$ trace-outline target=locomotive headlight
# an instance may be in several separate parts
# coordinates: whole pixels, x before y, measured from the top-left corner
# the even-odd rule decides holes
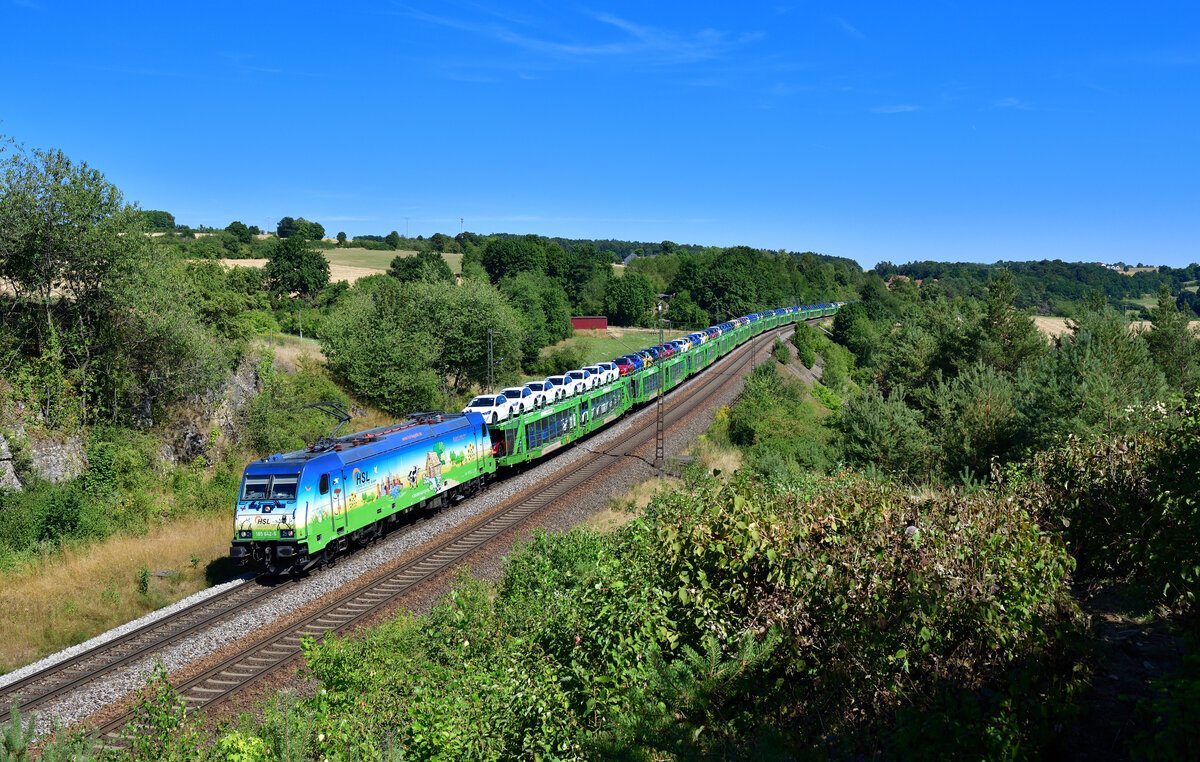
[[[238,537],[248,539],[252,537],[252,530],[238,530]]]
[[[293,538],[295,535],[295,529],[280,529],[280,538]]]

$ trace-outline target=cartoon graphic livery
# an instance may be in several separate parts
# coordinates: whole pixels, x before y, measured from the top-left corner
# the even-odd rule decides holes
[[[436,507],[449,500],[475,492],[481,482],[480,476],[496,471],[494,458],[476,458],[476,453],[490,453],[486,425],[479,414],[447,414],[436,412],[415,414],[399,425],[374,429],[333,439],[325,438],[309,449],[272,456],[251,464],[246,470],[236,510],[236,537],[230,554],[235,558],[252,558],[274,568],[305,568],[320,559],[326,549],[344,550],[349,540],[362,541],[382,532],[384,523],[415,507]]]

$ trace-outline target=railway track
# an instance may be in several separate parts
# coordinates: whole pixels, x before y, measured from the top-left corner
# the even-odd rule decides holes
[[[255,577],[158,620],[149,623],[86,651],[82,652],[1,688],[4,702],[9,705],[16,699],[22,712],[36,708],[58,697],[82,687],[125,665],[144,657],[147,653],[165,648],[192,634],[228,617],[288,586],[295,584],[296,580],[288,580],[276,585],[265,584]]]
[[[419,555],[360,589],[338,598],[276,634],[175,686],[190,712],[204,707],[232,694],[299,654],[304,638],[318,638],[329,632],[343,632],[432,576],[451,567],[627,457],[639,457],[635,451],[653,443],[656,431],[655,417],[638,414],[637,423],[611,443],[588,453],[568,474],[520,494],[479,525],[459,530]],[[15,694],[23,709],[35,707],[60,696],[247,607],[297,580],[271,588],[249,582],[100,646],[104,653],[86,652],[4,688],[10,702]],[[784,327],[757,336],[709,369],[667,393],[664,425],[669,427],[692,410],[697,399],[703,400],[729,383]],[[129,712],[99,727],[100,742],[109,746],[123,746],[122,731],[135,717]]]

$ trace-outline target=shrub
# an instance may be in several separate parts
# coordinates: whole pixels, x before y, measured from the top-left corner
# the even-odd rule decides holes
[[[778,363],[786,365],[790,360],[790,354],[785,344],[777,338],[774,341],[772,348],[772,353]]]
[[[1162,405],[1126,409],[1126,416],[1143,424],[1144,430],[1115,440],[1109,437],[1069,438],[1063,445],[1035,456],[1027,465],[1007,471],[1022,492],[1033,500],[1049,525],[1062,527],[1084,574],[1095,577],[1123,576],[1143,580],[1153,598],[1184,611],[1195,611],[1200,582],[1200,394],[1169,407]]]

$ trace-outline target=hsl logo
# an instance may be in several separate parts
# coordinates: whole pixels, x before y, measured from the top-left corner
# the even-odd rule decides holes
[[[352,473],[353,480],[356,486],[361,486],[369,483],[371,479],[369,475],[356,468]]]

